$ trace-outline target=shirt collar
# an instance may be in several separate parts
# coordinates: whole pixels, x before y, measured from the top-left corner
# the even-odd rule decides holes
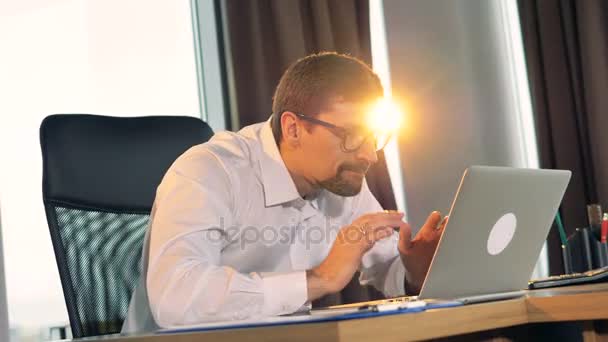
[[[265,204],[267,207],[292,201],[301,198],[280,154],[279,150],[273,135],[269,118],[263,125],[261,129],[260,136],[262,147],[262,154],[260,158],[260,163],[264,192]]]

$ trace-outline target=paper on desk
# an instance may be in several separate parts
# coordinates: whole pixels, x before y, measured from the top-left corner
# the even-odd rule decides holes
[[[311,315],[323,317],[332,316],[338,316],[350,314],[369,312],[380,312],[401,311],[405,312],[409,309],[413,309],[417,312],[426,307],[427,303],[423,300],[407,301],[398,301],[392,302],[385,300],[376,300],[378,301],[373,301],[358,303],[333,306],[328,308],[314,309],[311,311]]]
[[[333,310],[312,310],[310,314],[301,314],[290,316],[285,316],[261,317],[253,319],[229,321],[216,322],[184,326],[176,326],[159,330],[158,333],[167,333],[230,329],[282,325],[335,321],[399,314],[404,314],[420,312],[430,309],[459,306],[463,303],[456,301],[433,301],[429,302],[419,301],[404,303],[397,304],[393,303],[382,305],[381,310],[373,310],[369,311],[351,307]]]

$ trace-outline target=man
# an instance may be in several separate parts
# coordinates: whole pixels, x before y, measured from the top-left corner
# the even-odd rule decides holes
[[[207,143],[193,147],[178,158],[165,175],[158,189],[144,246],[142,279],[134,294],[123,332],[147,331],[162,327],[293,313],[311,301],[344,288],[357,270],[361,271],[360,283],[373,285],[388,296],[415,294],[419,291],[440,236],[441,214],[433,212],[413,241],[410,226],[403,221],[403,212],[384,212],[369,190],[364,178],[369,166],[377,161],[376,153],[384,139],[366,125],[369,104],[383,97],[383,89],[378,78],[369,67],[355,58],[334,53],[322,53],[303,58],[291,66],[281,78],[273,100],[273,114],[268,121],[246,127],[237,133],[219,132]]]

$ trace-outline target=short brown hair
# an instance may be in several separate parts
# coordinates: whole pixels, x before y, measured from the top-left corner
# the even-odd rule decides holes
[[[354,57],[334,52],[322,52],[317,54],[313,54],[300,59],[291,65],[282,76],[276,89],[273,99],[273,117],[271,121],[274,138],[278,144],[282,138],[282,131],[280,122],[282,113],[289,111],[305,115],[314,116],[328,107],[335,98],[340,97],[347,102],[357,102],[375,99],[383,95],[383,89],[378,77],[367,64]]]

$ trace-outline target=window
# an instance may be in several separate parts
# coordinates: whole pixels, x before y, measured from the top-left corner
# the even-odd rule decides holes
[[[0,204],[10,327],[13,341],[36,341],[48,338],[48,327],[68,324],[67,313],[43,208],[41,190],[41,156],[38,134],[39,125],[46,115],[56,113],[89,113],[122,116],[157,115],[200,115],[190,4],[188,0],[171,1],[119,0],[62,0],[58,1],[7,1],[0,3],[0,39],[2,46],[0,57],[0,160]]]

